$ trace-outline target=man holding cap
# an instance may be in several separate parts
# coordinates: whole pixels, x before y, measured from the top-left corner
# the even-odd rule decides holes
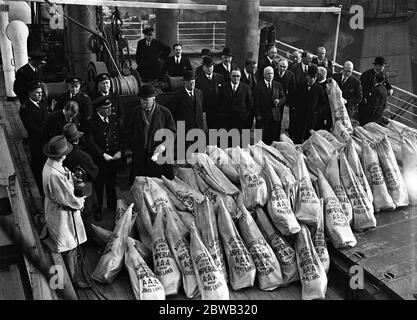
[[[47,54],[41,51],[37,50],[29,52],[29,62],[17,70],[16,73],[13,89],[19,100],[21,104],[25,103],[28,98],[27,89],[28,91],[28,85],[33,81],[42,81],[42,65],[46,64],[46,60]]]
[[[207,56],[203,58],[202,67],[203,73],[197,76],[196,81],[196,87],[202,91],[203,95],[203,111],[206,115],[207,125],[208,129],[220,128],[217,120],[218,108],[218,91],[220,86],[224,80],[223,76],[214,72],[214,62],[213,57]]]
[[[89,152],[99,169],[98,175],[93,184],[97,197],[98,206],[95,213],[94,218],[96,221],[100,221],[102,217],[102,208],[104,187],[106,188],[107,208],[115,211],[117,198],[116,191],[117,160],[121,159],[123,148],[120,133],[120,126],[117,117],[112,113],[111,109],[112,103],[106,95],[95,99],[92,103],[95,111],[89,121],[89,131],[87,139]]]
[[[196,128],[204,130],[204,120],[205,114],[203,117],[203,94],[201,90],[195,88],[195,83],[196,83],[194,71],[186,71],[183,77],[184,83],[184,87],[175,93],[175,95],[171,101],[169,106],[175,122],[178,128],[178,121],[184,122],[185,126],[185,130],[186,134],[190,130]],[[194,142],[186,142],[186,147],[191,144]]]
[[[312,63],[308,68],[307,79],[297,85],[294,98],[294,106],[290,108],[295,110],[290,110],[290,122],[289,133],[295,144],[300,144],[309,138],[311,129],[316,130],[318,120],[326,109],[326,94],[322,86],[318,82],[318,66]]]
[[[150,27],[146,27],[143,31],[145,38],[138,41],[136,55],[137,69],[141,77],[144,82],[150,82],[157,79],[160,75],[161,63],[166,60],[171,51],[170,47],[157,40],[153,38],[154,33],[154,29]]]
[[[80,130],[86,130],[88,121],[91,117],[93,112],[91,102],[91,100],[88,95],[80,91],[81,85],[81,79],[73,76],[66,79],[68,90],[61,95],[57,100],[57,104],[55,106],[55,110],[63,109],[68,101],[72,100],[77,102],[79,106],[79,114],[76,116],[80,124]]]
[[[163,175],[170,180],[174,177],[172,164],[159,164],[155,161],[167,149],[165,145],[166,141],[163,142],[155,140],[155,133],[160,129],[166,129],[171,130],[175,135],[176,129],[175,124],[171,112],[165,107],[159,104],[155,101],[156,93],[156,89],[151,85],[146,84],[142,86],[139,93],[140,105],[133,110],[128,129],[129,144],[133,153],[132,157],[131,176],[131,182],[132,184],[136,176],[160,177]]]
[[[214,68],[214,72],[222,75],[224,79],[225,83],[226,82],[230,81],[231,77],[230,76],[231,72],[234,67],[234,65],[232,65],[232,62],[233,56],[230,48],[225,47],[222,51],[221,56],[222,62],[215,65]]]
[[[46,159],[42,152],[43,141],[42,139],[43,129],[47,113],[47,109],[43,99],[42,98],[43,92],[41,82],[37,81],[33,81],[28,84],[28,97],[27,102],[20,107],[19,114],[23,124],[27,132],[29,151],[30,149],[31,166],[34,177],[40,193],[43,194],[42,179],[42,169]]]

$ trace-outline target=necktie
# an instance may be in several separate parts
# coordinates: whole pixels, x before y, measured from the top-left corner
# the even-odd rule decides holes
[[[150,43],[151,42],[147,41],[147,46],[150,46]]]
[[[304,72],[306,75],[308,71],[308,67],[306,65],[304,68]]]
[[[194,94],[193,95],[193,91],[190,92],[190,97],[193,98]]]
[[[178,65],[180,62],[179,58],[176,58],[176,64]]]
[[[237,89],[237,85],[234,85],[233,88],[233,93],[235,93]]]

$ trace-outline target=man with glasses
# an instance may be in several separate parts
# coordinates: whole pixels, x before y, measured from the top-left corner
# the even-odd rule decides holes
[[[267,144],[271,144],[275,141],[279,141],[279,137],[281,133],[281,127],[282,115],[281,111],[286,102],[285,94],[281,84],[277,81],[274,81],[274,72],[273,67],[269,66],[264,69],[264,79],[260,81],[256,89],[255,96],[255,106],[257,117],[257,122],[262,122],[263,132],[263,141]]]

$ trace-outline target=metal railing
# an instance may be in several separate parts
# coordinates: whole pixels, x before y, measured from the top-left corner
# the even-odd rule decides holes
[[[226,23],[225,21],[187,22],[178,22],[177,29],[177,39],[183,46],[183,51],[189,53],[197,53],[203,48],[210,48],[213,52],[220,51],[225,46],[226,40]]]
[[[385,116],[390,119],[398,121],[406,125],[417,129],[417,95],[414,94],[399,87],[393,85],[394,93],[393,95],[389,97],[387,103],[388,107],[385,111]],[[296,50],[303,52],[304,50],[297,48],[286,43],[281,41],[276,40],[276,44],[278,53],[289,60],[293,61],[294,57],[293,52]],[[343,66],[337,63],[334,63],[335,69],[338,71],[342,70]],[[353,71],[353,73],[359,80],[361,73],[357,71]]]

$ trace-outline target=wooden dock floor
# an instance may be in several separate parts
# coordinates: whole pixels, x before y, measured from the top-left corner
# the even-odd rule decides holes
[[[385,212],[376,214],[377,222],[377,228],[363,233],[356,233],[355,236],[358,242],[355,247],[347,250],[340,250],[335,252],[352,263],[362,267],[367,274],[377,283],[383,287],[388,291],[402,299],[413,300],[417,299],[417,207],[409,207],[404,209],[399,209],[393,212]]]

